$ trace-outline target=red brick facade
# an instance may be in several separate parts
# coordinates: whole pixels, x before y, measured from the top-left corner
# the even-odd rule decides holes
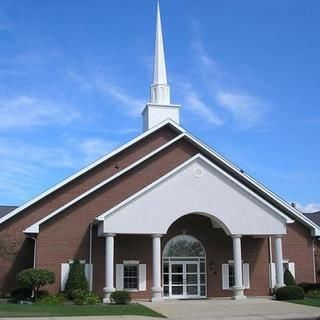
[[[129,197],[200,152],[193,144],[181,139],[157,154],[75,204],[41,226],[37,239],[36,267],[52,270],[56,275],[56,283],[47,289],[57,293],[60,289],[60,264],[74,258],[89,261],[89,230],[96,217]],[[9,257],[0,256],[0,292],[10,292],[15,285],[15,276],[18,271],[33,265],[33,240],[23,234],[24,229],[107,178],[113,175],[178,135],[166,126],[116,155],[39,201],[8,221],[0,225],[0,233],[16,245],[16,255]],[[174,235],[189,234],[200,240],[206,251],[207,273],[207,293],[208,297],[229,296],[233,293],[229,290],[222,290],[222,278],[221,265],[232,259],[232,240],[222,229],[214,228],[208,218],[193,214],[184,217],[175,222],[162,239],[162,248]],[[299,222],[287,226],[288,233],[283,240],[284,258],[294,262],[296,266],[296,278],[298,282],[313,282],[313,259],[312,240],[309,230]],[[242,240],[242,260],[250,265],[250,289],[244,293],[248,295],[269,295],[269,258],[268,239],[245,236]],[[132,294],[134,298],[150,298],[152,282],[152,241],[149,235],[116,235],[115,240],[115,263],[120,263],[124,260],[138,260],[147,266],[147,291]],[[105,247],[104,238],[97,237],[97,228],[94,224],[93,229],[92,257],[93,269],[93,290],[101,296],[105,285]]]

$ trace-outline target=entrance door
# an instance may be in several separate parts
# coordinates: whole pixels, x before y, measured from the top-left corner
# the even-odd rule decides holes
[[[187,298],[200,297],[200,274],[199,261],[171,261],[169,264],[169,296],[176,298]]]

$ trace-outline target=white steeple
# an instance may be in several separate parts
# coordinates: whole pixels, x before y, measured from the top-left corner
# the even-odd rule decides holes
[[[167,79],[165,59],[164,50],[161,21],[160,8],[159,1],[157,1],[157,12],[156,35],[155,45],[154,66],[154,72],[153,83],[151,87],[151,102],[161,104],[170,104],[170,88],[167,83]]]
[[[153,82],[151,86],[151,102],[146,105],[143,111],[143,123],[144,131],[148,130],[159,123],[169,119],[179,123],[179,105],[174,105],[170,103],[170,87],[167,82],[167,78],[165,58],[163,41],[161,20],[159,0],[157,2],[157,11],[156,34],[155,49]]]

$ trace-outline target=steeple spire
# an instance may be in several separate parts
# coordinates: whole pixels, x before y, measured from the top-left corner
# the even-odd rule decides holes
[[[157,0],[157,11],[156,34],[155,49],[153,82],[151,86],[151,92],[150,103],[147,103],[142,113],[143,119],[143,130],[146,131],[163,122],[170,119],[179,124],[179,112],[180,106],[171,104],[170,99],[170,88],[167,81],[167,77],[165,59],[163,40],[161,20],[159,0]]]
[[[151,86],[151,103],[164,104],[170,104],[170,87],[168,86],[167,79],[165,59],[162,31],[161,18],[159,0],[157,2],[157,11],[156,34],[155,47],[154,66],[154,70],[153,83]]]

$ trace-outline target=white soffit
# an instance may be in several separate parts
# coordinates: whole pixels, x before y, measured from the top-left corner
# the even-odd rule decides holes
[[[166,233],[171,224],[182,216],[191,213],[201,213],[217,220],[227,234],[246,234],[250,235],[261,234],[286,234],[286,223],[292,223],[293,221],[276,208],[207,159],[198,154],[150,185],[97,218],[99,220],[104,221],[104,232],[127,233]],[[139,221],[144,221],[143,225]]]

